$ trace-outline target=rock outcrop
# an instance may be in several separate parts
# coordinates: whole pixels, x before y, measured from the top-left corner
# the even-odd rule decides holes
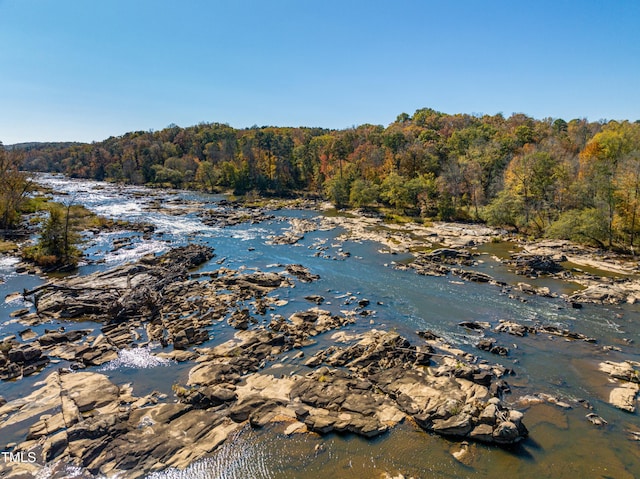
[[[24,294],[29,296],[33,295],[38,315],[45,318],[86,319],[103,322],[110,321],[114,322],[143,317],[154,318],[163,302],[162,298],[166,288],[186,278],[188,270],[200,265],[213,257],[213,253],[210,248],[198,245],[191,245],[184,247],[176,248],[159,257],[151,255],[143,257],[136,263],[128,264],[103,272],[48,283]]]
[[[407,264],[396,264],[394,268],[402,270],[413,269],[417,274],[429,276],[447,276],[449,273],[466,281],[487,283],[488,282],[495,282],[491,276],[484,273],[472,270],[454,267],[451,265],[459,265],[470,266],[474,265],[473,257],[468,251],[448,248],[439,248],[430,252],[414,253],[414,260]]]
[[[560,263],[568,260],[562,255],[545,255],[526,253],[514,253],[506,263],[512,266],[517,274],[529,276],[536,276],[542,274],[548,275],[558,273],[564,269]]]
[[[493,330],[500,333],[504,332],[513,335],[522,337],[531,334],[544,334],[561,337],[571,340],[578,340],[593,343],[597,342],[596,338],[589,337],[581,333],[579,333],[551,325],[546,325],[536,324],[532,326],[525,325],[511,321],[504,320],[500,320],[498,325]]]
[[[14,337],[10,337],[0,342],[0,380],[12,380],[31,375],[37,372],[46,366],[50,360],[43,352],[42,348],[35,344],[20,343]]]
[[[257,314],[265,314],[267,307],[274,301],[266,294],[277,288],[292,285],[289,274],[302,281],[313,281],[318,277],[300,265],[289,265],[286,273],[240,272],[224,268],[212,272],[194,273],[189,271],[214,257],[211,249],[205,246],[192,245],[171,250],[162,256],[147,256],[134,263],[85,276],[50,282],[25,294],[33,297],[37,308],[32,324],[58,319],[89,320],[102,323],[99,331],[85,330],[63,330],[47,331],[38,338],[34,333],[28,337],[36,340],[27,346],[16,340],[6,340],[0,349],[0,379],[16,379],[40,371],[53,357],[72,361],[76,368],[99,365],[117,358],[119,350],[155,342],[181,351],[209,340],[208,327],[215,321],[223,319],[232,312],[228,320],[235,328],[244,329],[257,322],[246,308],[240,308],[237,303],[252,300]]]
[[[316,364],[318,357],[328,365],[347,369],[362,381],[361,388],[368,391],[381,391],[394,400],[394,406],[411,417],[424,429],[447,436],[462,437],[497,444],[512,444],[526,437],[527,431],[521,421],[522,415],[505,407],[499,399],[501,388],[491,386],[497,378],[496,373],[491,367],[484,365],[477,366],[451,356],[446,356],[438,368],[430,368],[433,346],[427,344],[419,347],[411,346],[407,340],[395,333],[373,331],[364,335],[360,341],[346,348],[332,347],[310,359],[307,364]]]
[[[197,410],[188,405],[172,403],[158,404],[158,394],[140,398],[133,396],[129,387],[117,387],[105,375],[83,372],[66,374],[55,372],[48,376],[42,387],[24,399],[10,402],[0,408],[0,430],[25,421],[34,420],[25,441],[16,447],[16,451],[40,450],[38,462],[62,460],[67,464],[79,466],[94,474],[112,474],[123,473],[128,477],[139,477],[149,471],[171,466],[184,467],[215,449],[233,431],[240,427],[224,415],[218,415],[213,411]],[[0,471],[9,472],[13,464],[0,464]]]
[[[567,298],[569,302],[576,303],[616,304],[625,303],[635,304],[640,299],[640,280],[622,279],[617,281],[597,282],[589,285],[584,289],[575,293]]]
[[[209,454],[233,432],[248,423],[256,428],[275,421],[289,422],[288,431],[349,432],[368,437],[379,435],[409,416],[425,430],[446,436],[457,437],[499,445],[514,444],[528,435],[520,413],[510,409],[501,402],[503,369],[483,364],[476,365],[453,355],[444,354],[438,366],[432,362],[433,351],[447,346],[435,339],[415,347],[395,332],[373,331],[363,334],[344,347],[333,346],[317,353],[306,363],[316,366],[308,373],[277,377],[262,370],[309,332],[307,323],[318,323],[322,332],[346,324],[319,310],[312,310],[309,315],[300,314],[289,321],[289,328],[266,329],[262,327],[237,331],[233,339],[212,348],[198,350],[198,364],[190,370],[188,384],[173,386],[179,403],[166,402],[166,397],[155,393],[145,397],[134,397],[129,386],[118,387],[101,374],[84,372],[73,373],[55,372],[50,374],[39,389],[26,398],[9,402],[0,407],[0,432],[17,424],[30,423],[26,440],[16,446],[15,451],[28,452],[40,447],[44,461],[61,460],[84,468],[94,474],[126,473],[126,477],[137,477],[147,472],[171,466],[183,467]]]
[[[609,375],[618,384],[610,392],[608,402],[614,406],[627,412],[634,413],[637,406],[637,402],[636,398],[640,389],[640,363],[628,361],[618,363],[610,361],[600,362],[600,370]]]

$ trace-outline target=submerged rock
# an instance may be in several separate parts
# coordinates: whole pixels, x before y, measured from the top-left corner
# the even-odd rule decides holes
[[[267,244],[278,245],[291,245],[295,244],[305,237],[302,235],[296,234],[292,232],[286,232],[282,235],[276,236],[271,237],[267,243]]]
[[[608,424],[608,422],[601,417],[596,414],[592,413],[586,414],[586,418],[593,424],[597,426],[603,426]]]
[[[424,253],[424,257],[428,258],[433,261],[451,264],[465,264],[470,265],[473,261],[472,255],[468,251],[450,248],[439,248],[427,253]]]
[[[506,332],[506,333],[522,337],[528,334],[546,334],[561,337],[572,340],[579,340],[591,343],[595,343],[598,341],[595,338],[589,337],[583,334],[549,325],[543,325],[527,326],[512,321],[500,320],[498,325],[494,329],[495,332]]]
[[[320,295],[307,295],[309,296],[305,296],[305,299],[311,302],[313,302],[317,304],[318,305],[322,304],[325,300],[325,297],[324,297]]]
[[[288,273],[294,276],[301,281],[306,282],[311,282],[316,280],[320,278],[320,275],[310,273],[309,269],[301,265],[297,264],[286,265],[285,269]]]
[[[509,334],[522,337],[530,333],[535,333],[535,328],[534,328],[510,321],[500,320],[499,324],[494,330],[497,332],[505,332]]]
[[[473,258],[467,251],[445,248],[441,248],[428,253],[414,253],[415,257],[413,261],[407,264],[396,264],[394,267],[401,270],[413,269],[417,274],[431,276],[444,276],[451,274],[467,281],[478,282],[496,282],[490,275],[481,272],[448,266],[451,265],[459,265],[472,266],[474,263]]]
[[[205,225],[222,228],[233,226],[243,223],[248,223],[255,224],[275,218],[274,216],[266,213],[265,209],[255,208],[242,208],[238,205],[222,201],[218,203],[218,208],[202,209],[198,209],[198,215]],[[227,206],[232,206],[232,208],[227,208]]]
[[[496,345],[494,339],[481,339],[477,345],[478,349],[490,352],[497,355],[504,356],[509,356],[509,350],[507,347]]]

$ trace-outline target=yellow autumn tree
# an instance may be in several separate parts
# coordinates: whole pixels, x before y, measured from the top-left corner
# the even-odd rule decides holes
[[[639,126],[626,121],[621,123],[613,121],[603,127],[602,131],[596,134],[587,144],[580,154],[580,172],[581,178],[588,187],[595,202],[595,207],[604,210],[607,221],[608,246],[612,247],[615,239],[625,225],[631,226],[630,239],[632,247],[637,232],[636,227],[638,212],[638,193],[636,189],[640,188],[640,177],[636,177],[637,160],[640,138]]]

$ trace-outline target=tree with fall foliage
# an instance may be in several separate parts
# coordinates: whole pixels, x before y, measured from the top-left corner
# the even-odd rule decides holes
[[[31,187],[31,183],[26,174],[20,171],[20,156],[14,152],[11,154],[7,153],[3,147],[2,143],[0,143],[0,230],[7,230],[14,229],[20,225],[20,211],[22,206]]]
[[[174,124],[160,131],[130,133],[93,144],[29,145],[23,149],[26,168],[62,172],[72,176],[210,190],[230,190],[240,194],[252,191],[268,195],[322,194],[339,207],[388,208],[407,215],[449,220],[484,221],[494,225],[513,228],[529,235],[573,238],[610,247],[637,248],[640,235],[640,189],[638,122],[589,122],[584,119],[535,119],[521,113],[488,115],[448,114],[424,107],[411,114],[404,113],[388,126],[366,124],[341,130],[265,126],[237,129],[221,123],[203,123],[182,129]],[[592,234],[578,224],[588,218]]]

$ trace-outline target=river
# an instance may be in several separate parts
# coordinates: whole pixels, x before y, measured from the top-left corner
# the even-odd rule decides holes
[[[194,464],[186,470],[166,470],[150,475],[154,478],[362,478],[379,477],[452,478],[506,477],[515,478],[627,478],[640,477],[640,443],[630,440],[626,430],[640,431],[639,415],[617,410],[606,402],[612,384],[596,368],[600,361],[640,360],[640,308],[636,305],[608,306],[585,305],[582,309],[571,309],[563,299],[532,296],[526,302],[514,301],[493,285],[454,281],[446,277],[430,277],[391,268],[392,261],[406,261],[410,256],[382,254],[378,243],[338,241],[339,230],[310,232],[297,245],[271,245],[268,240],[290,226],[290,218],[313,218],[321,213],[307,210],[276,210],[272,219],[256,224],[245,223],[223,229],[204,225],[196,210],[215,207],[224,197],[191,192],[155,190],[46,175],[37,180],[55,191],[55,200],[78,203],[108,218],[150,222],[156,227],[154,235],[130,232],[95,234],[86,237],[87,264],[81,265],[77,274],[83,275],[188,243],[203,243],[216,249],[212,263],[226,257],[224,266],[271,271],[283,264],[300,263],[321,277],[318,281],[275,292],[289,303],[276,311],[283,315],[310,307],[304,296],[318,293],[328,298],[322,308],[340,312],[345,298],[353,294],[370,299],[375,315],[361,319],[347,328],[349,332],[361,332],[371,328],[394,329],[414,343],[419,341],[415,331],[428,329],[444,337],[455,346],[485,359],[513,369],[516,374],[507,378],[512,391],[505,402],[523,412],[531,436],[514,450],[475,444],[469,445],[467,455],[461,462],[451,455],[464,445],[425,432],[407,421],[380,437],[370,441],[353,435],[285,435],[278,424],[257,431],[247,427],[224,444],[209,458]],[[133,383],[135,393],[142,394],[155,390],[171,395],[171,384],[185,379],[191,364],[169,364],[152,360],[153,356],[133,356],[101,368],[116,384]],[[485,321],[494,326],[502,319],[557,326],[597,338],[597,345],[544,335],[521,337],[485,333],[511,348],[510,356],[501,358],[474,348],[480,336],[457,325],[462,321]],[[0,297],[43,283],[43,279],[15,272],[16,259],[0,256]],[[522,281],[492,257],[505,245],[481,245],[482,271],[506,282]],[[0,384],[0,394],[8,401],[29,393],[43,376],[63,363],[48,366],[42,373],[22,380]],[[0,337],[18,333],[24,326],[10,320],[10,311],[30,305],[18,299],[0,304]],[[558,292],[567,292],[567,283],[553,279],[540,279],[537,284]],[[225,340],[232,333],[217,325],[212,327],[212,339],[206,346]],[[593,411],[609,422],[605,427],[595,427],[584,416]],[[114,239],[131,238],[128,246],[112,252]],[[541,398],[554,398],[570,407],[563,407]],[[620,351],[603,351],[605,345],[616,346]],[[82,328],[83,324],[65,324],[67,328]],[[33,328],[55,328],[56,323]],[[318,256],[319,246],[328,248]]]

